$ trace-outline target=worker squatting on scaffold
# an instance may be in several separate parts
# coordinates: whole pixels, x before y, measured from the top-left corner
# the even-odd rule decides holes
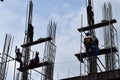
[[[39,52],[36,51],[35,56],[35,58],[30,60],[30,62],[28,66],[26,67],[29,68],[33,68],[34,66],[39,64]]]
[[[20,61],[20,65],[19,70],[22,70],[24,67],[28,69],[31,68],[35,68],[33,67],[39,64],[39,52],[36,51],[35,56],[35,58],[30,60],[30,63],[29,64],[24,66],[22,61]]]
[[[97,37],[94,36],[94,39],[92,36],[91,37],[89,33],[86,33],[86,37],[84,39],[84,43],[86,51],[87,58],[88,57],[89,57],[91,53],[90,52],[96,53],[95,54],[96,57],[98,54],[99,49],[98,46],[99,42],[97,38]],[[92,53],[92,55],[93,55],[93,54]]]

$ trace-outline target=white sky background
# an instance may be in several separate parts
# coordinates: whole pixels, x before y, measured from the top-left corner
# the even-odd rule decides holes
[[[35,33],[34,36],[34,40],[40,37],[46,37],[47,29],[46,29],[48,24],[50,20],[54,20],[57,24],[56,41],[57,48],[55,66],[54,76],[54,80],[56,80],[64,78],[70,76],[78,76],[80,71],[79,68],[79,62],[74,55],[75,53],[79,52],[80,44],[80,35],[78,31],[77,32],[77,28],[79,28],[81,24],[80,22],[81,22],[80,17],[82,13],[84,18],[83,17],[84,22],[83,25],[86,26],[86,15],[85,10],[86,12],[85,4],[86,6],[85,0],[33,0],[33,5],[34,3],[33,10],[33,24]],[[28,0],[6,0],[2,3],[1,1],[0,4],[0,21],[1,19],[0,26],[0,40],[1,48],[0,46],[0,51],[1,53],[3,48],[4,42],[4,38],[6,33],[10,34],[14,36],[14,45],[12,51],[12,55],[10,56],[14,56],[14,49],[16,45],[20,47],[20,46],[23,42],[24,37],[25,25],[26,16],[27,4],[30,1]],[[113,18],[114,18],[119,22],[116,24],[115,25],[118,31],[118,37],[120,35],[119,31],[120,31],[119,25],[120,17],[119,18],[120,12],[120,0],[94,0],[95,21],[96,23],[101,21],[102,17],[102,5],[105,1],[106,2],[110,1],[113,7]],[[41,59],[44,52],[44,44],[40,44],[42,45],[38,45],[31,48],[35,51],[37,51],[36,50],[40,52]],[[9,69],[7,80],[13,80],[13,66],[15,65],[11,64],[14,62],[11,62]],[[100,36],[97,38],[100,38],[101,31],[100,30],[96,30],[99,32],[96,34]],[[37,80],[41,80],[39,79],[34,79]],[[68,71],[70,72],[68,75]],[[66,62],[68,63],[63,63]]]

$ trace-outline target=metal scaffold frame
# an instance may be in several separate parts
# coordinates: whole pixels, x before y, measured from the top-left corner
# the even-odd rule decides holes
[[[40,77],[43,79],[41,80],[53,80],[53,79],[54,65],[56,53],[56,47],[55,43],[56,31],[56,26],[57,26],[55,22],[51,21],[50,20],[47,31],[47,36],[49,36],[53,39],[50,41],[46,42],[45,47],[43,60],[46,61],[47,61],[51,64],[42,68],[42,72],[45,76]]]
[[[55,38],[56,36],[56,25],[57,27],[56,23],[51,20],[48,25],[47,30],[47,37],[45,38],[38,38],[40,39],[33,41],[35,40],[31,41],[30,35],[28,33],[29,26],[32,26],[34,28],[32,25],[32,17],[33,5],[32,0],[30,0],[29,3],[28,9],[27,16],[25,32],[24,43],[20,46],[22,47],[23,61],[23,66],[24,66],[20,71],[20,68],[17,68],[18,72],[17,71],[17,75],[15,70],[16,68],[16,61],[15,63],[14,76],[14,80],[16,79],[17,80],[29,80],[33,79],[32,77],[32,73],[31,69],[32,70],[38,73],[43,77],[40,77],[44,80],[48,79],[49,80],[53,80],[54,65],[56,52]],[[26,65],[28,65],[28,63],[30,60],[30,54],[31,50],[33,52],[31,49],[31,46],[41,43],[44,43],[42,42],[46,42],[45,46],[44,55],[43,59],[39,61],[41,62],[35,66],[31,68],[27,68]],[[34,68],[38,68],[39,67],[43,67],[42,70],[42,72],[39,71],[34,69]],[[16,73],[16,77],[15,79],[15,75]],[[28,71],[29,70],[31,71]]]
[[[104,39],[105,47],[109,47],[116,46],[118,50],[118,40],[117,35],[118,37],[117,32],[117,31],[113,25],[109,25],[109,27],[105,27],[103,28],[104,30]],[[105,57],[105,64],[107,65],[105,65],[107,69],[107,71],[112,70],[119,68],[119,54],[120,53],[116,52],[112,54],[106,54]],[[107,6],[105,3],[103,6],[103,20],[112,20],[112,7],[110,1]]]
[[[78,59],[80,62],[80,76],[73,77],[64,79],[61,80],[119,80],[120,78],[120,66],[119,57],[118,42],[118,38],[117,31],[113,25],[113,24],[117,22],[116,20],[112,18],[112,7],[110,1],[107,6],[104,3],[103,10],[103,20],[99,23],[94,24],[90,24],[93,22],[94,23],[94,13],[92,13],[90,17],[87,15],[88,25],[89,26],[83,27],[82,22],[83,24],[82,15],[81,18],[81,28],[78,29],[78,30],[80,33],[80,53],[75,54],[75,55]],[[103,36],[101,35],[103,38],[102,47],[99,46],[98,56],[97,54],[96,58],[94,54],[92,51],[90,52],[89,53],[90,56],[87,55],[84,44],[84,40],[85,36],[84,33],[87,33],[84,31],[88,31],[91,35],[89,36],[95,36],[95,32],[94,29],[98,28],[102,28],[103,26],[103,32],[104,30]],[[87,14],[89,14],[90,14],[91,11],[90,11],[92,7],[91,6],[90,10],[86,10],[88,11]],[[88,0],[89,5],[91,2],[91,0]],[[88,20],[92,20],[90,21]]]
[[[28,32],[28,28],[29,24],[32,24],[32,20],[33,8],[33,4],[32,0],[28,2],[30,3],[27,5],[29,5],[28,8],[27,16],[26,25],[25,35],[24,39],[24,43],[23,44],[29,43],[30,42],[30,38],[27,33]],[[23,58],[23,63],[24,65],[28,65],[29,60],[30,56],[30,52],[31,48],[30,46],[23,48],[22,53],[24,57]],[[21,76],[21,80],[28,80],[28,71],[27,70],[23,72]]]
[[[109,27],[105,27],[103,28],[104,32],[104,37],[103,35],[104,39],[104,43],[102,47],[104,46],[104,48],[110,48],[110,54],[105,54],[105,65],[103,61],[102,62],[99,56],[96,60],[97,60],[97,65],[96,63],[97,68],[96,77],[97,77],[97,73],[114,70],[116,69],[120,69],[119,56],[118,44],[117,31],[113,25],[109,23],[109,25],[108,25]],[[81,76],[85,75],[91,75],[91,73],[89,73],[89,70],[90,66],[92,66],[92,65],[90,65],[89,60],[91,59],[85,58],[84,61],[83,65],[80,61],[80,74]],[[105,7],[106,6],[104,3],[104,10],[103,9],[104,13],[103,11],[105,17],[107,16],[107,19],[105,18],[101,21],[105,21],[103,20],[108,21],[112,20],[112,7],[110,3],[108,3],[108,8]],[[83,42],[84,38],[84,34],[82,34],[82,28],[84,27],[81,27],[81,29],[78,29],[81,34],[80,39],[81,37],[81,44],[82,42],[80,49],[80,53],[84,52],[85,50],[83,45],[82,47],[84,40]],[[108,77],[112,75],[105,75],[104,77],[103,75],[103,80],[105,79],[106,80],[107,78],[109,79]],[[118,51],[114,52],[112,51],[113,49],[111,48],[115,47],[117,50]],[[91,79],[89,76],[88,80],[92,80],[93,80],[93,79]],[[94,77],[94,80],[96,80],[99,80],[96,78]],[[81,80],[85,80],[81,77],[80,79]],[[80,54],[79,58],[82,57]],[[94,64],[93,62],[93,60],[91,64]],[[105,12],[105,10],[106,10],[108,11]],[[107,36],[109,37],[106,37]],[[95,68],[95,65],[94,66]]]
[[[2,54],[1,58],[0,67],[0,80],[6,80],[8,69],[9,65],[9,61],[11,59],[7,56],[11,54],[11,52],[13,44],[13,39],[14,39],[11,35],[7,34],[6,33],[5,40],[5,41]]]

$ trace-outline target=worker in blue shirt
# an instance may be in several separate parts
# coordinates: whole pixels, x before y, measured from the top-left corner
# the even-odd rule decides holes
[[[84,39],[84,43],[86,50],[86,54],[88,58],[90,56],[90,52],[94,52],[96,56],[98,55],[98,51],[99,51],[98,47],[94,44],[94,40],[92,36],[91,37],[89,33],[86,33],[86,37]],[[97,38],[97,40],[98,40],[98,39]]]

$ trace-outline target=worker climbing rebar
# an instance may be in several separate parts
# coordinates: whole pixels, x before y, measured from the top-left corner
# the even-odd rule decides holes
[[[30,42],[33,42],[34,28],[32,25],[33,24],[28,24],[28,36],[30,40]]]
[[[87,0],[89,1],[88,4],[87,9],[87,13],[88,23],[90,26],[94,24],[94,15],[93,10],[91,4],[91,0]]]

